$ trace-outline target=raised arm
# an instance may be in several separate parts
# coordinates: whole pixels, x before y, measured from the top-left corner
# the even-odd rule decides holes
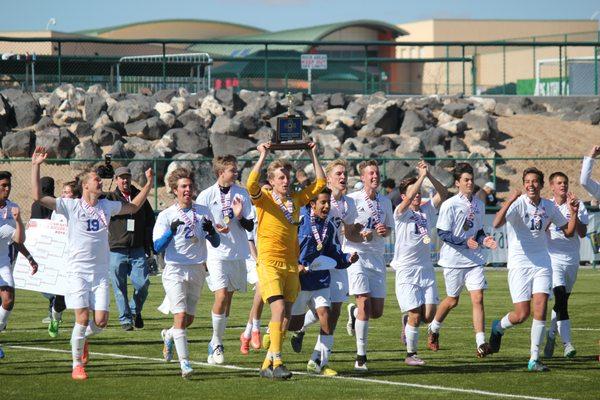
[[[12,239],[16,249],[25,256],[29,263],[31,268],[32,275],[36,273],[38,269],[38,264],[25,246],[24,244],[25,238],[25,228],[22,220],[20,216],[20,210],[16,207],[11,209],[12,214],[15,221],[15,231]]]
[[[146,200],[149,193],[153,186],[153,179],[154,175],[152,169],[150,168],[145,171],[146,180],[147,181],[138,194],[130,203],[123,203],[121,209],[117,215],[121,215],[134,214],[140,209]]]
[[[56,199],[52,197],[48,196],[42,196],[41,192],[40,173],[40,165],[44,162],[48,155],[44,147],[36,147],[32,156],[32,174],[31,178],[32,190],[32,194],[34,201],[38,201],[41,205],[47,208],[54,210],[56,209]]]
[[[521,194],[521,190],[515,189],[510,194],[507,200],[505,201],[500,209],[496,214],[493,223],[493,228],[498,228],[502,226],[506,223],[506,214],[509,208],[518,198]]]
[[[449,196],[447,188],[438,180],[432,175],[428,167],[427,172],[427,177],[432,184],[436,192],[436,193],[433,197],[432,201],[435,208],[439,210],[439,207]]]
[[[311,141],[308,145],[310,149],[310,155],[313,165],[315,173],[316,180],[325,180],[326,178],[325,173],[322,167],[319,162],[317,152],[317,147],[316,143],[312,142]]]
[[[271,143],[267,142],[268,143],[263,143],[257,146],[257,150],[259,151],[259,158],[257,162],[254,166],[249,175],[246,186],[252,200],[255,201],[260,197],[261,192],[261,188],[259,182],[260,173],[262,169],[267,156],[270,149]]]
[[[414,199],[421,189],[422,184],[424,180],[428,173],[427,164],[422,161],[420,161],[417,167],[419,175],[417,181],[407,190],[403,199],[401,203],[397,206],[395,211],[395,215],[399,215],[408,209],[410,205]]]
[[[589,156],[585,156],[583,160],[582,168],[580,178],[580,183],[588,192],[597,199],[600,199],[600,184],[592,179],[591,175],[594,163],[594,158],[600,155],[600,146],[594,146],[590,151]]]

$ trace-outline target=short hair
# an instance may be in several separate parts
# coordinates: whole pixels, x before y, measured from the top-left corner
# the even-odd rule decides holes
[[[394,189],[396,186],[394,179],[390,178],[386,178],[382,183],[382,187],[385,188],[387,188]]]
[[[416,183],[418,179],[415,177],[409,177],[411,178],[406,178],[401,181],[399,186],[399,190],[400,194],[406,194],[406,192],[409,186],[414,184]]]
[[[555,178],[559,177],[563,177],[566,181],[568,183],[569,183],[569,179],[567,175],[564,173],[560,171],[556,171],[558,172],[553,172],[549,177],[549,182],[552,182]]]
[[[348,163],[346,160],[342,159],[337,159],[330,162],[326,165],[325,170],[326,175],[329,175],[333,169],[337,166],[343,166],[347,171],[348,169]]]
[[[467,173],[473,176],[474,174],[472,166],[468,163],[464,162],[456,164],[456,165],[453,172],[453,176],[455,181],[460,181],[461,176],[465,173]]]
[[[378,162],[376,160],[372,159],[368,160],[365,160],[360,162],[357,167],[358,169],[359,175],[362,175],[363,172],[366,167],[373,166],[378,168],[379,166]]]
[[[4,180],[7,179],[7,180],[11,181],[12,176],[11,172],[3,170],[4,171],[0,171],[0,180]]]
[[[173,191],[175,191],[177,187],[178,181],[181,179],[190,179],[194,185],[194,175],[191,171],[186,168],[179,167],[173,170],[169,176],[168,181],[169,188]]]
[[[77,181],[75,180],[72,181],[64,182],[63,187],[69,186],[70,187],[73,194],[74,198],[79,198],[81,195],[80,191],[81,193],[80,187]]]
[[[331,189],[326,186],[325,186],[320,192],[309,201],[314,202],[315,202],[319,195],[322,194],[326,194],[330,196],[331,196],[332,192]]]
[[[292,164],[286,160],[282,159],[277,159],[270,163],[267,169],[267,178],[268,180],[272,179],[276,170],[281,169],[289,173],[292,171]]]
[[[83,184],[87,182],[89,178],[92,173],[97,175],[97,171],[94,169],[90,168],[86,169],[78,175],[76,179],[79,183],[79,184],[81,188]]]
[[[527,167],[523,172],[522,179],[524,184],[525,177],[529,174],[533,174],[537,175],[538,179],[542,185],[543,187],[544,181],[544,176],[543,172],[535,167]]]
[[[218,177],[220,173],[224,171],[227,166],[232,165],[237,167],[237,159],[235,156],[231,155],[226,155],[222,156],[219,156],[213,159],[213,170],[216,176]]]

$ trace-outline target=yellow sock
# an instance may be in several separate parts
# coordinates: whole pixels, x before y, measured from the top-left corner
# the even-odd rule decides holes
[[[261,370],[267,369],[272,363],[273,359],[271,352],[267,352],[267,354],[264,360],[262,365]]]
[[[269,322],[269,332],[271,340],[269,351],[272,355],[273,359],[273,368],[283,364],[281,357],[281,352],[283,336],[281,329],[282,322]]]

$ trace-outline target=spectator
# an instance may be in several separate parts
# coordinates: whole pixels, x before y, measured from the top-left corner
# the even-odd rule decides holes
[[[155,221],[154,213],[147,199],[138,212],[132,215],[112,216],[109,227],[110,265],[110,275],[115,298],[119,312],[119,321],[123,330],[130,331],[136,328],[141,329],[144,325],[141,313],[148,294],[149,280],[149,272],[147,257],[151,254],[152,244],[152,233]],[[117,188],[105,197],[109,200],[117,200],[128,203],[139,193],[138,189],[131,184],[131,170],[126,167],[118,167],[115,172],[115,179]],[[127,287],[127,276],[130,277],[134,289],[132,299],[128,302]]]
[[[486,207],[492,207],[497,205],[498,200],[496,196],[496,191],[494,182],[488,182],[477,192],[477,196],[484,202]]]
[[[395,182],[392,178],[387,178],[382,182],[382,186],[385,191],[385,195],[389,198],[392,203],[393,210],[402,202],[402,198],[398,188],[396,188]]]

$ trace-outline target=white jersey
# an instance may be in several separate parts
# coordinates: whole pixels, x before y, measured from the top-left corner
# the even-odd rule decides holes
[[[21,209],[17,203],[7,200],[5,206],[0,208],[0,226],[7,224],[11,225],[12,227],[16,227],[16,222],[13,217],[11,210],[13,208]]]
[[[336,229],[339,241],[340,244],[344,244],[346,240],[343,231],[343,227],[342,223],[347,224],[353,224],[357,217],[357,212],[354,200],[348,196],[342,195],[339,201],[337,201],[331,196],[329,215]]]
[[[153,240],[155,242],[171,230],[171,224],[178,220],[185,223],[178,226],[174,236],[166,247],[164,259],[166,264],[173,265],[190,265],[199,264],[206,261],[207,252],[205,234],[202,228],[203,217],[212,221],[210,210],[206,207],[194,203],[191,208],[186,211],[178,211],[178,206],[176,203],[159,213],[153,231]]]
[[[483,229],[483,222],[485,211],[484,203],[476,196],[472,196],[471,202],[463,195],[459,193],[446,200],[440,207],[436,228],[445,231],[449,231],[455,236],[466,241],[470,237],[475,237],[478,231]],[[472,250],[465,246],[457,246],[443,242],[440,250],[439,265],[446,268],[468,268],[483,265],[484,261],[483,255],[480,249]]]
[[[247,219],[254,219],[255,217],[250,198],[247,190],[235,184],[231,186],[227,195],[223,196],[217,183],[200,193],[196,200],[197,204],[207,207],[210,211],[212,215],[212,220],[223,226],[228,225],[230,231],[225,234],[220,232],[220,246],[216,248],[208,246],[207,253],[208,260],[245,260],[249,255],[247,232],[235,217],[230,207],[234,199],[238,198],[242,200],[242,216]],[[224,220],[225,214],[226,203],[228,203],[228,214],[229,222],[227,225]]]
[[[552,264],[556,264],[579,265],[580,259],[580,238],[576,231],[573,236],[569,238],[565,237],[564,233],[557,224],[551,223],[547,231],[548,239],[548,250],[551,258]],[[589,224],[589,215],[582,201],[579,201],[578,218],[581,223],[585,225]],[[570,217],[570,208],[567,202],[557,207],[562,215],[568,220]]]
[[[376,195],[375,199],[371,201],[372,209],[368,204],[365,198],[365,193],[362,191],[357,191],[346,196],[354,201],[356,208],[356,217],[352,223],[358,223],[364,226],[364,229],[374,230],[377,223],[374,213],[378,214],[379,221],[389,228],[393,228],[394,223],[392,205],[390,199],[380,194]],[[383,255],[385,252],[385,247],[386,239],[373,232],[372,241],[355,242],[347,240],[344,244],[344,252],[349,253],[355,252],[362,253],[377,253]]]
[[[537,208],[526,195],[521,195],[509,208],[506,214],[506,226],[508,250],[507,268],[533,268],[538,267],[551,268],[551,262],[548,250],[546,230],[551,223],[562,228],[568,222],[553,202],[547,199],[542,198]]]
[[[422,267],[433,268],[431,257],[430,243],[424,243],[424,238],[428,237],[430,241],[432,236],[431,227],[431,222],[435,216],[436,210],[431,200],[420,206],[420,211],[414,211],[408,208],[400,214],[394,211],[395,227],[395,242],[394,255],[391,265],[395,270],[414,267]]]
[[[111,217],[119,213],[122,206],[122,202],[100,199],[94,207],[90,206],[81,199],[56,198],[56,212],[66,217],[68,225],[69,271],[77,274],[108,273],[109,257],[108,225]]]
[[[595,161],[594,159],[587,156],[585,156],[583,160],[581,173],[580,176],[580,183],[588,192],[591,195],[597,199],[600,199],[600,183],[591,178],[593,168]]]
[[[11,268],[11,263],[9,251],[9,247],[13,242],[13,238],[16,228],[9,224],[5,223],[0,228],[0,268],[6,267]]]
[[[59,214],[55,211],[53,211],[50,218],[51,221],[58,222],[67,223],[67,221],[66,217],[60,214]]]

